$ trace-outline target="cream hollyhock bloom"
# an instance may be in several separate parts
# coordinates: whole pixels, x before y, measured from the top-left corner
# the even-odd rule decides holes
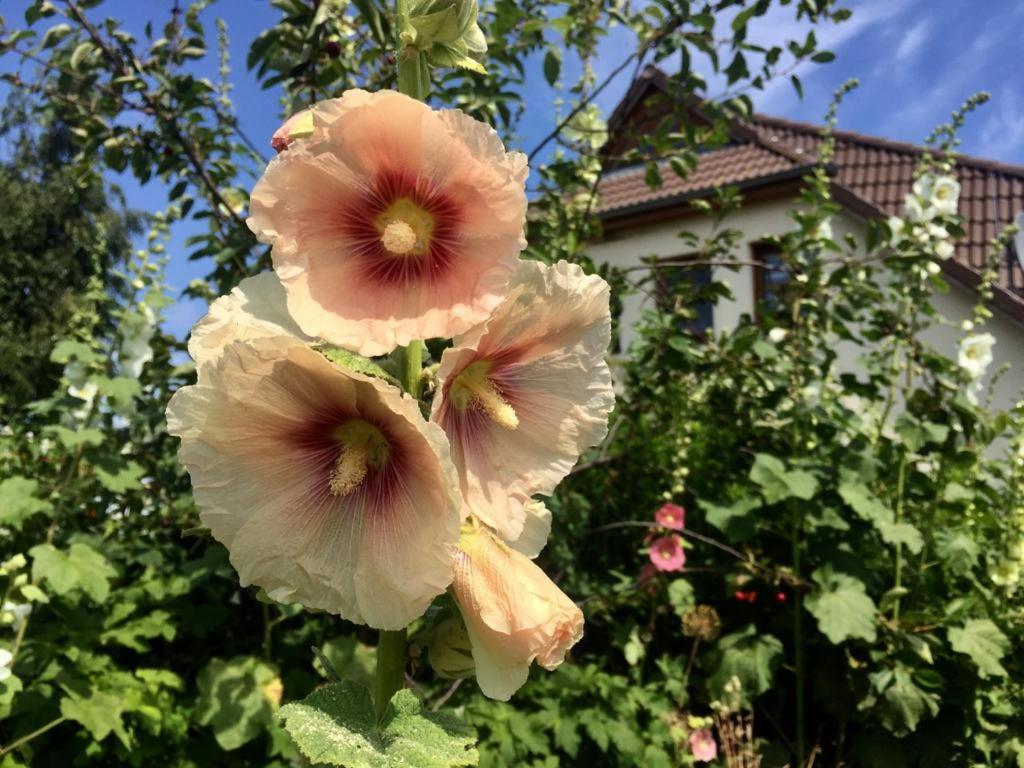
[[[507,542],[510,547],[532,559],[536,558],[544,548],[550,535],[552,523],[552,515],[543,502],[530,500],[525,503],[525,517],[522,531],[518,538]]]
[[[189,353],[198,366],[216,360],[231,341],[245,341],[276,337],[292,337],[311,343],[315,340],[305,335],[288,313],[284,291],[278,278],[273,272],[266,272],[243,280],[230,293],[215,300],[210,306],[208,312],[193,328],[188,343]]]
[[[526,518],[525,501],[535,494],[550,494],[571,469],[583,450],[599,442],[607,432],[607,415],[615,403],[610,373],[604,357],[610,339],[609,287],[599,276],[586,276],[579,267],[562,261],[551,267],[535,262],[523,262],[512,281],[508,295],[485,323],[455,341],[455,346],[443,352],[438,374],[440,384],[433,403],[431,419],[442,426],[451,441],[453,458],[460,473],[463,494],[471,511],[510,542],[520,538]]]
[[[8,650],[0,648],[0,683],[11,677],[11,667],[13,660],[13,656]]]
[[[283,283],[290,312],[304,332],[365,355],[381,355],[415,339],[455,336],[482,321],[501,300],[524,244],[526,159],[521,153],[507,153],[494,130],[457,110],[436,111],[400,93],[352,90],[311,110],[313,129],[309,138],[296,141],[274,159],[252,193],[249,225],[261,241],[272,245],[273,265]]]
[[[992,349],[996,340],[990,333],[976,334],[971,333],[961,341],[958,357],[958,365],[973,379],[979,379],[983,376],[993,359]]]
[[[916,181],[913,186],[914,193],[939,215],[956,215],[958,208],[958,204],[961,188],[959,182],[951,176],[927,174]]]
[[[396,630],[416,619],[451,582],[461,503],[458,482],[443,431],[422,419],[417,402],[382,381],[337,367],[295,338],[279,337],[229,343],[218,359],[205,365],[197,385],[180,388],[168,407],[168,430],[181,438],[179,457],[189,471],[202,521],[228,549],[243,586],[257,584],[278,602],[296,602],[378,628]]]
[[[505,545],[486,528],[466,528],[461,539],[452,592],[464,619],[471,645],[479,688],[489,698],[507,700],[526,681],[532,661],[551,671],[561,664],[567,651],[582,637],[584,618],[579,608],[527,557]]]

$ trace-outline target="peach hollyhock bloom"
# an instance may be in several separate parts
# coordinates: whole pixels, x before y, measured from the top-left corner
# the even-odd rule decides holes
[[[197,385],[182,388],[173,396],[167,411],[169,432],[181,438],[179,457],[189,471],[202,521],[228,549],[243,586],[256,583],[279,602],[296,602],[378,628],[396,630],[416,619],[451,582],[462,501],[444,433],[423,419],[415,401],[383,382],[336,366],[294,338],[278,337],[230,342],[218,359],[206,365]]]
[[[483,320],[501,299],[524,244],[526,156],[506,152],[494,130],[456,110],[437,111],[400,93],[351,90],[312,109],[313,133],[273,159],[252,193],[249,225],[261,241],[273,245],[273,265],[284,285],[290,311],[304,332],[365,355],[381,355],[414,339],[455,336]]]
[[[607,432],[607,416],[614,404],[611,376],[604,358],[610,336],[609,289],[605,281],[563,261],[549,267],[533,261],[521,263],[510,285],[508,295],[485,323],[460,338],[443,354],[438,372],[440,384],[433,403],[431,419],[443,427],[452,445],[452,455],[460,474],[464,498],[475,515],[499,532],[506,541],[518,540],[526,520],[525,501],[534,494],[549,495],[572,468],[582,451],[600,441]]]
[[[540,501],[528,500],[525,504],[525,517],[522,531],[516,540],[506,542],[510,547],[532,559],[536,558],[543,549],[547,542],[551,531],[552,517],[550,510]]]
[[[471,644],[478,684],[485,696],[506,701],[527,680],[530,665],[534,660],[545,669],[555,669],[561,664],[567,651],[582,637],[584,617],[579,608],[527,557],[505,545],[486,528],[466,525],[463,532],[457,557],[452,592],[464,619]]]
[[[296,141],[300,139],[308,138],[314,134],[313,108],[307,108],[293,115],[273,133],[271,140],[271,147],[278,153],[285,151]]]
[[[686,558],[678,536],[665,536],[657,539],[651,544],[649,555],[652,564],[659,570],[668,572],[681,570],[685,564]]]
[[[253,340],[272,337],[293,337],[312,344],[314,340],[304,334],[288,313],[283,289],[277,276],[272,272],[266,272],[243,280],[228,294],[217,299],[211,304],[208,313],[193,327],[188,344],[188,350],[195,363],[200,366],[218,358],[222,351],[230,342],[238,340]]]
[[[658,525],[665,528],[677,530],[683,530],[685,522],[685,511],[681,506],[670,503],[665,503],[657,511],[655,515],[655,520]]]
[[[689,737],[689,743],[692,755],[697,762],[710,762],[716,759],[718,751],[716,742],[710,730],[706,728],[702,728],[692,732]]]

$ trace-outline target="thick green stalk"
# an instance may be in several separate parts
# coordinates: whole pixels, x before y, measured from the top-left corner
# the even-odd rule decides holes
[[[423,342],[419,340],[413,340],[402,351],[400,360],[401,366],[400,375],[403,388],[414,398],[419,399],[422,393],[422,365],[424,346]]]
[[[406,629],[395,631],[380,630],[379,637],[374,697],[375,708],[378,722],[382,720],[388,709],[389,702],[396,692],[403,688],[406,657]]]

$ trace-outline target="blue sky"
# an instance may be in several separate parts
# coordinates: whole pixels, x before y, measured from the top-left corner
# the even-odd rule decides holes
[[[1024,0],[850,0],[852,20],[816,30],[820,43],[836,52],[837,59],[829,65],[808,65],[798,72],[804,82],[805,97],[801,101],[786,82],[771,84],[765,92],[752,92],[757,109],[769,114],[819,123],[832,91],[848,77],[859,77],[862,86],[847,98],[839,117],[841,128],[917,143],[971,93],[989,90],[994,99],[973,116],[963,134],[965,153],[1024,165],[1024,78],[1018,76],[1022,60],[1020,32],[1024,27]],[[214,16],[220,16],[228,22],[233,68],[234,95],[242,128],[259,143],[268,142],[281,117],[275,91],[262,91],[243,66],[249,44],[258,33],[275,22],[278,12],[265,0],[219,0],[204,14],[212,37]],[[530,69],[526,119],[512,147],[528,151],[548,131],[558,113],[556,96],[542,79],[537,61]],[[161,25],[168,18],[171,0],[109,0],[91,13],[115,16],[140,37],[147,19]],[[170,248],[169,282],[176,292],[207,270],[202,263],[188,262],[184,239],[197,228],[187,221],[176,226]],[[792,4],[753,22],[751,41],[766,44],[804,35],[808,26],[792,21]],[[134,209],[161,210],[167,190],[155,181],[141,188],[129,177],[116,177]],[[169,309],[164,327],[181,337],[206,309],[200,302],[181,300]],[[597,64],[598,76],[615,68],[630,48],[628,36],[621,30],[612,33],[600,50]],[[629,69],[601,95],[598,103],[608,114],[627,89]],[[14,24],[20,21],[28,0],[4,0],[2,12]],[[9,54],[0,60],[0,70],[9,71],[17,64]],[[722,93],[724,82],[711,77],[710,95]]]

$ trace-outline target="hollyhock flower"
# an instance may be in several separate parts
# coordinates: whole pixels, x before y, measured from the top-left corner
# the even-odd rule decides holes
[[[417,402],[382,381],[337,367],[295,338],[278,337],[229,343],[218,359],[206,365],[197,385],[182,388],[173,396],[167,411],[169,432],[182,438],[179,457],[189,470],[202,521],[228,549],[243,586],[256,583],[278,602],[296,602],[378,628],[396,630],[418,617],[451,581],[461,505],[458,483],[443,432],[422,419]]]
[[[485,696],[506,701],[527,679],[532,661],[551,671],[560,665],[566,653],[582,636],[584,618],[579,608],[527,557],[502,543],[487,528],[465,528],[461,539],[452,591],[464,619],[471,644],[478,684]]]
[[[10,623],[15,632],[19,630],[21,626],[32,613],[32,605],[28,603],[21,604],[12,602],[5,602],[0,608],[0,619],[5,623]]]
[[[913,189],[914,193],[938,214],[953,215],[957,213],[959,197],[961,187],[957,180],[949,176],[936,176],[932,174],[926,174],[914,182]]]
[[[700,729],[691,733],[689,737],[689,742],[691,753],[696,761],[701,762],[710,762],[716,759],[718,751],[716,742],[710,730],[708,729]]]
[[[433,403],[432,417],[448,434],[466,502],[479,518],[498,531],[507,542],[519,538],[526,519],[524,501],[534,494],[548,494],[567,475],[584,449],[599,442],[607,432],[607,416],[615,401],[610,374],[604,355],[610,338],[609,287],[599,276],[585,276],[580,267],[562,261],[553,266],[523,261],[511,282],[509,293],[487,321],[456,341],[454,347],[444,351],[438,373],[441,382]]]
[[[665,503],[657,511],[655,515],[655,520],[658,525],[662,527],[677,530],[683,530],[685,523],[685,511],[683,507],[672,503]]]
[[[455,336],[482,321],[501,300],[524,244],[526,160],[520,153],[507,153],[494,130],[456,110],[437,111],[400,93],[351,90],[312,109],[314,134],[273,159],[252,193],[249,225],[261,241],[273,245],[272,262],[284,286],[290,312],[304,332],[365,355],[381,355],[414,339]]]
[[[979,379],[983,376],[993,359],[992,348],[996,341],[993,335],[989,333],[977,334],[972,333],[961,340],[958,356],[958,364],[968,375],[972,379]]]
[[[13,660],[13,655],[8,650],[0,648],[0,683],[11,677],[11,667]]]
[[[551,511],[540,501],[529,500],[524,507],[526,514],[522,531],[516,540],[505,542],[511,547],[531,559],[535,559],[543,549],[547,542],[551,531],[552,519]]]
[[[189,354],[199,366],[218,358],[225,347],[232,341],[244,341],[275,337],[292,337],[311,343],[315,340],[305,335],[288,313],[284,291],[278,278],[272,271],[243,279],[230,293],[215,300],[210,306],[207,314],[193,327],[188,343]]]
[[[657,539],[651,544],[649,555],[652,564],[660,571],[678,571],[682,569],[686,560],[685,553],[677,536],[665,536]]]

